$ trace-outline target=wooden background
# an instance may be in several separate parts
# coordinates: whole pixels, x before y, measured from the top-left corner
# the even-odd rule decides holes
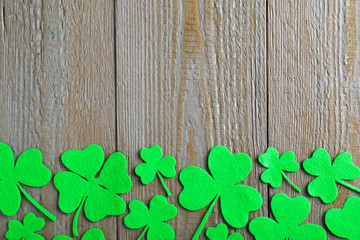
[[[45,164],[51,168],[54,174],[64,169],[59,158],[64,151],[71,149],[81,149],[92,143],[101,144],[104,148],[107,156],[116,151],[124,152],[134,184],[131,192],[123,196],[127,203],[131,199],[148,200],[156,194],[165,194],[158,179],[144,187],[132,170],[140,161],[139,150],[157,144],[162,146],[165,154],[174,156],[178,159],[177,172],[189,164],[206,168],[207,156],[211,147],[218,144],[226,145],[234,152],[246,152],[252,157],[254,164],[253,170],[245,183],[257,188],[264,197],[264,206],[250,217],[271,215],[267,203],[275,192],[284,192],[292,196],[299,195],[286,183],[276,190],[259,181],[263,169],[255,159],[270,145],[282,152],[289,150],[295,151],[299,163],[310,156],[315,149],[321,147],[328,149],[332,157],[343,151],[353,154],[355,164],[360,164],[360,0],[327,1],[323,0],[160,0],[156,1],[110,0],[0,0],[0,140],[10,145],[17,155],[29,148],[38,148],[43,152]],[[58,234],[71,234],[73,214],[62,214],[57,205],[58,194],[52,183],[40,189],[26,188],[34,198],[58,216],[56,223],[48,221],[42,233],[47,240]],[[89,223],[81,213],[79,228],[81,236],[90,227],[97,226],[104,231],[107,239],[136,239],[142,230],[128,230],[123,224],[123,217],[108,217],[99,223]],[[206,210],[192,212],[179,208],[178,216],[170,222],[177,234],[177,239],[190,239]],[[324,225],[322,220],[326,210],[332,207],[341,207],[348,196],[357,194],[339,186],[340,195],[334,203],[329,205],[322,204],[318,198],[309,198],[312,204],[311,214],[306,221]],[[19,213],[13,217],[0,216],[0,235],[2,240],[10,219],[22,219],[27,212],[33,211],[39,216],[43,216],[24,199]],[[311,178],[302,171],[287,175],[304,191]],[[174,195],[168,200],[177,205],[177,197],[182,188],[177,178],[165,180]],[[206,226],[212,226],[223,221],[217,205]],[[238,230],[247,239],[253,239],[246,227]],[[360,181],[352,181],[353,185],[360,186]],[[338,239],[329,233],[327,239]]]

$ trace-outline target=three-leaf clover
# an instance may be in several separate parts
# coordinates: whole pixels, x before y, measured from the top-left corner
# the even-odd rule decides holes
[[[167,202],[166,197],[159,195],[152,198],[149,204],[149,208],[141,202],[137,200],[132,200],[129,204],[130,213],[124,218],[124,224],[129,228],[133,229],[137,229],[145,227],[138,240],[142,239],[142,238],[147,231],[147,239],[152,240],[160,239],[165,240],[172,240],[176,237],[174,231],[170,225],[164,222],[172,219],[176,216],[177,212],[177,208],[173,205]]]
[[[243,238],[241,234],[239,233],[232,233],[229,237],[228,234],[229,233],[227,225],[223,223],[219,223],[216,227],[209,227],[206,231],[206,236],[211,240],[243,240]]]
[[[302,191],[285,175],[284,171],[290,172],[294,172],[298,171],[300,167],[298,163],[296,162],[295,157],[295,152],[290,151],[283,153],[279,158],[279,153],[275,148],[269,147],[264,154],[261,154],[258,159],[263,166],[267,168],[261,175],[261,180],[266,183],[269,183],[273,188],[277,188],[281,185],[283,176],[298,192]]]
[[[9,240],[45,240],[44,237],[43,237],[35,233],[39,231],[45,226],[45,220],[41,218],[37,218],[34,213],[30,212],[24,218],[24,219],[23,223],[20,222],[16,220],[10,220],[8,224],[8,226],[9,230],[6,232],[5,237]]]
[[[311,175],[318,176],[308,184],[308,191],[311,196],[316,197],[320,197],[324,203],[330,203],[334,201],[337,197],[338,193],[336,182],[337,182],[355,191],[360,192],[360,189],[355,187],[344,181],[345,180],[354,180],[360,176],[360,169],[355,165],[353,163],[351,154],[347,153],[340,153],[331,164],[331,159],[328,153],[325,149],[320,148],[316,150],[313,154],[311,158],[307,159],[303,162],[303,167],[306,172]]]
[[[175,168],[176,162],[175,158],[171,156],[162,157],[162,150],[160,146],[156,145],[150,148],[143,148],[140,152],[141,157],[145,163],[138,165],[135,169],[135,173],[140,177],[143,184],[148,184],[154,180],[156,174],[157,174],[168,196],[171,196],[171,192],[168,189],[162,177],[163,176],[167,178],[173,178],[176,174]]]
[[[64,171],[57,174],[54,178],[54,184],[59,192],[59,208],[65,213],[69,213],[73,212],[77,209],[74,217],[73,226],[73,234],[78,237],[77,223],[81,209],[84,207],[85,216],[91,221],[95,222],[100,220],[109,215],[120,215],[125,212],[126,206],[124,201],[118,194],[123,194],[129,192],[132,186],[132,182],[126,171],[127,165],[126,159],[122,153],[116,152],[111,155],[104,164],[104,153],[102,148],[98,145],[93,144],[88,146],[83,150],[70,150],[65,152],[61,157],[62,163],[71,171]],[[95,177],[99,171],[99,175]]]
[[[93,229],[90,229],[85,233],[81,239],[82,240],[105,240],[105,238],[104,234],[100,229],[96,228],[91,228]],[[69,237],[64,235],[59,235],[55,237],[54,236],[53,240],[71,240],[73,239]]]
[[[347,198],[342,209],[332,209],[328,210],[325,216],[325,222],[329,230],[335,235],[339,237],[344,238],[351,240],[356,240],[360,239],[360,198],[353,196],[348,198]]]
[[[199,167],[191,166],[184,168],[181,172],[179,178],[184,188],[179,196],[179,203],[186,209],[194,211],[199,210],[205,207],[211,202],[210,206],[194,235],[192,239],[198,239],[215,204],[219,198],[222,216],[229,225],[236,228],[241,228],[247,224],[249,212],[258,210],[262,205],[262,198],[259,192],[250,186],[238,184],[247,178],[252,168],[252,162],[250,158],[247,154],[243,153],[232,154],[225,146],[216,146],[211,149],[208,159],[208,165],[211,175],[206,171]]]
[[[325,231],[321,226],[314,224],[300,224],[306,219],[310,212],[310,202],[303,196],[291,198],[282,193],[279,193],[274,195],[271,201],[271,208],[276,221],[265,217],[258,217],[252,220],[249,225],[249,230],[257,240],[282,240],[286,239],[297,240],[325,240],[327,236]]]
[[[33,187],[41,187],[46,185],[51,179],[51,172],[47,167],[42,164],[42,153],[37,149],[29,149],[23,152],[18,158],[15,165],[15,161],[13,153],[10,147],[6,144],[0,142],[0,210],[7,216],[12,216],[16,214],[19,209],[21,202],[21,193],[37,208],[51,220],[55,221],[56,217],[34,200],[24,189],[21,184]]]

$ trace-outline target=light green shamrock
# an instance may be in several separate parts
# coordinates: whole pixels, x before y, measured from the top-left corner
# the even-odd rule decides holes
[[[149,208],[141,202],[137,200],[132,200],[129,204],[130,213],[124,218],[124,223],[128,228],[133,229],[137,229],[145,227],[138,240],[142,239],[147,231],[147,239],[152,240],[173,240],[175,237],[175,233],[171,226],[163,221],[168,221],[172,219],[176,216],[177,212],[177,208],[173,205],[169,203],[163,195],[159,195],[152,198],[149,204]]]
[[[105,238],[104,234],[100,229],[96,228],[91,228],[93,229],[90,229],[85,233],[81,239],[82,240],[105,240]],[[64,235],[59,235],[52,239],[55,240],[71,240],[73,239],[69,237]]]
[[[138,165],[135,169],[135,173],[140,177],[143,184],[148,184],[154,180],[156,174],[157,174],[168,196],[171,196],[171,192],[168,189],[162,177],[163,176],[167,178],[173,178],[176,174],[175,168],[176,162],[175,158],[170,156],[162,157],[162,150],[160,146],[156,145],[150,148],[143,148],[140,152],[141,157],[145,163]]]
[[[41,218],[37,218],[34,213],[30,212],[24,218],[24,219],[23,223],[20,222],[16,220],[10,220],[8,224],[8,226],[9,230],[6,232],[5,237],[9,240],[45,240],[44,237],[43,237],[35,233],[39,231],[45,226],[45,220]]]
[[[227,225],[223,223],[219,223],[216,227],[209,227],[206,231],[206,236],[211,240],[243,240],[243,238],[241,234],[239,233],[232,233],[229,237],[228,234],[229,233]]]
[[[264,154],[261,154],[258,159],[261,164],[268,169],[264,171],[261,175],[261,180],[266,183],[269,183],[272,187],[276,188],[280,186],[282,182],[283,176],[298,192],[302,191],[285,175],[284,171],[290,172],[294,172],[298,171],[300,167],[298,163],[296,162],[295,157],[295,152],[290,151],[283,153],[279,158],[279,153],[275,148],[269,147]]]

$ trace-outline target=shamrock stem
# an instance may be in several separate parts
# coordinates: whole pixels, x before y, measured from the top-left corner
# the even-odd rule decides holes
[[[56,219],[56,216],[55,216],[42,206],[33,199],[23,188],[18,182],[17,185],[20,190],[27,199],[38,209],[47,217],[53,221],[57,220]]]
[[[282,170],[281,172],[282,176],[295,188],[298,192],[301,192],[301,189],[296,186],[285,174]]]
[[[216,196],[211,204],[209,208],[205,214],[199,226],[194,234],[193,238],[191,239],[193,240],[197,240],[199,237],[205,225],[207,220],[211,213],[214,207],[216,202],[220,195],[216,195]]]
[[[139,236],[137,240],[141,240],[147,231],[149,227],[148,224],[144,229],[140,236]]]
[[[172,195],[168,188],[167,187],[160,173],[158,171],[157,174],[166,192],[169,198],[171,195]]]
[[[78,232],[78,221],[81,210],[85,202],[86,197],[83,197],[81,201],[80,205],[77,210],[74,216],[73,223],[73,234],[74,236],[78,236],[79,235]]]
[[[357,192],[360,192],[360,189],[350,184],[349,183],[342,180],[336,180],[336,181],[344,186],[349,188]]]

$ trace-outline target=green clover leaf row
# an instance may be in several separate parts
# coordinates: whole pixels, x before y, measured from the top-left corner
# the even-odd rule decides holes
[[[147,239],[152,240],[160,239],[165,240],[171,240],[175,239],[175,233],[171,226],[163,221],[168,221],[174,218],[177,214],[177,207],[169,203],[165,197],[161,195],[157,195],[151,199],[149,204],[149,208],[144,204],[140,201],[136,200],[132,200],[129,204],[130,213],[124,217],[124,222],[125,226],[131,229],[139,229],[145,227],[138,240],[142,239],[147,231]]]
[[[249,224],[249,230],[254,236],[256,240],[282,240],[286,239],[297,240],[326,240],[326,231],[321,226],[314,224],[300,224],[306,219],[310,212],[310,203],[305,196],[299,196],[292,198],[289,197],[283,193],[276,193],[271,200],[271,209],[276,220],[276,221],[266,217],[258,217],[252,220]]]
[[[243,240],[243,238],[241,234],[236,232],[231,234],[232,235],[228,236],[229,233],[227,225],[223,223],[219,223],[216,227],[209,227],[206,231],[206,236],[211,240]]]
[[[135,173],[141,178],[141,182],[146,185],[154,180],[156,174],[157,174],[168,196],[170,197],[171,193],[167,187],[164,181],[162,176],[169,178],[173,178],[176,174],[175,168],[176,162],[175,158],[170,156],[162,157],[162,150],[160,146],[156,145],[150,148],[143,148],[140,152],[141,157],[145,163],[138,165],[135,169]]]
[[[266,183],[268,183],[274,188],[278,188],[282,182],[282,178],[285,178],[299,193],[302,190],[296,186],[285,174],[284,171],[289,172],[294,172],[298,171],[300,167],[298,163],[296,162],[295,157],[295,153],[291,151],[285,152],[279,158],[279,153],[275,148],[269,147],[264,154],[261,154],[258,159],[263,166],[267,168],[261,175],[261,180]]]
[[[189,210],[194,211],[200,210],[210,204],[210,206],[194,235],[192,239],[198,239],[218,199],[220,199],[220,206],[222,215],[227,223],[231,226],[237,228],[244,227],[248,221],[248,216],[251,211],[256,211],[262,206],[263,200],[261,195],[256,189],[246,185],[238,184],[246,179],[250,172],[252,167],[252,162],[249,156],[244,153],[240,153],[232,154],[225,146],[215,146],[210,151],[208,159],[208,166],[211,174],[199,167],[191,166],[184,168],[180,173],[179,178],[181,183],[184,187],[179,196],[179,201],[180,205]]]
[[[29,149],[20,154],[15,164],[14,154],[10,147],[7,144],[0,142],[0,211],[7,216],[14,216],[18,211],[21,204],[21,193],[37,208],[46,216],[55,222],[56,217],[33,199],[24,189],[21,184],[33,187],[42,187],[49,183],[51,179],[51,170],[42,164],[42,153],[37,149]]]

